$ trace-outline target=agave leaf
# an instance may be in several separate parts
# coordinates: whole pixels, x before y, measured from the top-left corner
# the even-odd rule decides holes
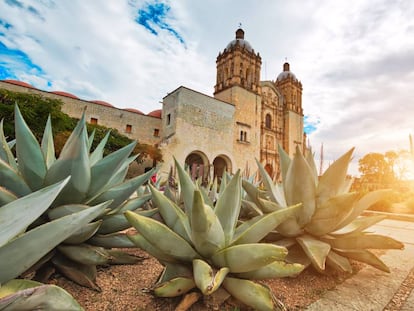
[[[41,143],[41,150],[42,150],[46,165],[47,168],[51,168],[50,167],[56,159],[55,155],[55,151],[52,132],[52,128],[50,114],[47,119],[46,125],[44,131]]]
[[[283,209],[287,208],[285,207],[287,206],[282,206],[275,202],[258,198],[259,203],[263,212],[265,213],[269,213]]]
[[[88,149],[89,153],[90,153],[92,146],[94,138],[96,133],[96,129],[94,128],[88,138]]]
[[[154,170],[150,170],[150,171],[144,174],[137,176],[107,190],[96,197],[90,199],[85,203],[90,204],[96,204],[104,201],[113,200],[109,208],[111,209],[115,209],[131,196],[136,190],[140,186],[152,176]]]
[[[110,257],[109,262],[109,264],[135,264],[140,261],[144,259],[143,258],[135,255],[129,254],[125,252],[120,250],[115,250],[110,249],[106,250]]]
[[[174,159],[175,165],[178,173],[180,186],[181,188],[181,193],[184,204],[185,212],[189,219],[191,219],[192,208],[194,191],[196,190],[195,186],[192,181],[190,177],[185,171],[175,158]]]
[[[136,140],[128,145],[112,153],[98,161],[91,167],[91,178],[94,182],[90,184],[89,193],[89,197],[95,196],[97,194],[101,191],[111,178],[118,170],[121,166],[123,162],[127,159],[129,155],[132,151],[136,144]]]
[[[321,238],[321,240],[325,242],[330,244],[332,248],[345,250],[350,249],[404,249],[404,244],[390,237],[380,235],[360,233],[361,234],[355,235],[338,237],[334,238]]]
[[[138,156],[139,155],[134,155],[130,157],[129,157],[123,162],[118,170],[113,175],[105,186],[106,189],[108,189],[123,182],[126,178],[128,172],[129,166]]]
[[[295,237],[300,235],[303,234],[303,230],[302,226],[299,225],[296,217],[291,217],[287,219],[276,228],[276,230],[282,234],[283,236],[290,237]]]
[[[125,217],[124,214],[113,214],[109,215],[102,216],[103,222],[98,231],[99,234],[108,234],[113,233],[124,230],[131,227],[131,225]]]
[[[223,282],[224,288],[234,297],[240,301],[248,306],[253,308],[254,310],[269,311],[277,310],[276,307],[277,304],[271,290],[267,287],[249,280],[238,279],[238,278],[227,277]]]
[[[194,201],[192,209],[191,224],[191,233],[192,241],[197,251],[204,256],[208,257],[225,246],[225,234],[219,219],[211,207],[205,204],[200,191],[196,190],[194,193]]]
[[[5,311],[18,310],[22,311],[27,310],[54,310],[81,311],[83,309],[73,297],[65,290],[55,285],[44,285],[44,284],[29,280],[19,280],[15,279],[8,282],[1,287],[0,291],[11,293],[0,300],[0,309]]]
[[[100,288],[95,281],[97,273],[95,265],[84,265],[70,260],[62,255],[53,257],[52,262],[56,267],[64,276],[78,284],[92,289],[101,292]]]
[[[305,230],[311,234],[315,236],[321,236],[331,232],[336,228],[341,221],[351,213],[354,203],[357,199],[358,195],[357,193],[346,193],[344,194],[338,195],[325,201],[322,205],[317,208],[310,222],[306,225]]]
[[[104,137],[99,143],[92,153],[90,155],[90,166],[93,167],[96,163],[102,159],[103,159],[104,149],[107,142],[109,138],[110,134],[111,131],[107,131],[107,132]],[[90,149],[92,144],[95,133],[95,129],[94,129],[88,140],[90,144],[89,149]]]
[[[157,284],[162,283],[168,281],[177,277],[185,277],[192,278],[193,276],[193,271],[192,267],[178,263],[174,263],[166,262],[167,263],[162,263],[164,264],[164,268],[158,280],[157,279]]]
[[[58,250],[71,260],[85,265],[106,265],[109,261],[110,257],[106,250],[102,247],[94,246],[86,244],[81,244],[79,245],[62,245],[58,246]]]
[[[134,244],[145,251],[149,254],[154,257],[158,260],[162,262],[172,263],[177,262],[177,259],[172,256],[168,254],[167,254],[145,239],[142,235],[138,233],[134,234],[129,234],[128,232],[127,237],[127,238],[131,240]]]
[[[158,208],[161,215],[166,225],[182,237],[188,242],[191,242],[191,229],[189,224],[189,220],[187,216],[183,210],[165,196],[159,191],[150,185],[150,189],[152,194],[152,199],[154,203]]]
[[[259,198],[263,197],[264,192],[262,191],[257,187],[251,183],[243,179],[242,182],[242,186],[244,190],[247,193],[249,200],[256,204],[257,206],[261,206],[261,201],[260,203]]]
[[[17,162],[19,163],[19,171],[27,182],[33,191],[40,189],[43,185],[44,180],[46,173],[46,164],[39,143],[24,120],[17,105],[15,105],[15,129]]]
[[[0,186],[0,207],[7,204],[12,202],[18,199],[18,198],[15,194],[8,190]],[[1,220],[0,222],[1,224]]]
[[[63,217],[39,226],[14,239],[7,244],[0,248],[0,283],[3,283],[18,276],[25,271],[56,246],[74,233],[79,227],[83,226],[91,221],[100,214],[106,208],[107,204],[106,202],[99,205],[91,207],[86,210]]]
[[[188,292],[195,287],[195,283],[193,279],[193,278],[182,277],[178,277],[168,281],[158,284],[154,287],[154,294],[159,297],[173,297],[180,296]]]
[[[334,232],[331,232],[330,235],[335,236],[349,235],[353,234],[357,234],[361,232],[375,224],[385,219],[386,219],[386,215],[376,215],[372,216],[369,216],[359,217],[352,221],[351,223],[344,227]]]
[[[309,166],[311,170],[313,178],[316,186],[318,183],[318,173],[315,162],[314,157],[314,156],[311,150],[307,149],[305,151],[305,159]]]
[[[19,197],[24,196],[32,192],[32,191],[26,182],[23,178],[18,172],[18,171],[13,168],[0,158],[0,174],[1,186],[4,187]]]
[[[199,187],[198,189],[200,192],[203,198],[203,200],[206,204],[210,206],[214,206],[214,201],[211,199],[207,188],[203,187]]]
[[[52,220],[60,218],[71,214],[89,209],[90,207],[89,205],[81,204],[69,204],[67,205],[62,205],[58,207],[51,209],[48,210],[48,218]],[[111,204],[107,201],[107,205]]]
[[[117,210],[117,213],[123,213],[128,210],[132,211],[135,210],[136,210],[141,207],[141,206],[152,198],[152,195],[150,194],[144,194],[144,195],[130,199],[126,201],[121,205],[119,210]],[[152,210],[155,212],[156,209]]]
[[[234,231],[240,213],[241,203],[241,185],[240,170],[238,170],[221,194],[218,199],[215,207],[214,211],[217,216],[224,231],[225,243],[228,244],[233,238]]]
[[[281,188],[274,184],[273,180],[271,178],[260,162],[256,159],[257,164],[259,169],[260,175],[267,191],[267,193],[272,201],[282,206],[287,206],[287,204],[284,193],[281,190]]]
[[[220,182],[219,193],[219,197],[222,194],[227,185],[228,181],[228,176],[226,171],[224,169],[223,171]]]
[[[321,272],[325,270],[325,266],[326,258],[331,248],[330,245],[322,241],[316,239],[309,235],[306,234],[296,238],[297,241],[311,261],[313,266],[319,271]]]
[[[242,200],[241,203],[241,208],[245,211],[251,215],[256,216],[264,215],[261,209],[254,203],[250,201],[246,200]]]
[[[283,261],[275,261],[263,267],[256,270],[251,271],[237,274],[237,277],[244,279],[257,280],[277,278],[288,277],[295,277],[303,271],[305,267],[298,263],[287,263]]]
[[[130,240],[126,234],[121,232],[120,232],[115,233],[102,235],[99,234],[94,236],[90,239],[88,241],[90,244],[103,247],[107,249],[110,248],[133,248],[137,246]]]
[[[193,271],[195,283],[196,285],[204,295],[209,295],[216,291],[219,288],[229,271],[229,269],[225,267],[220,269],[217,273],[214,273],[213,268],[206,262],[200,259],[193,259]]]
[[[87,138],[86,127],[84,127],[77,136],[72,136],[75,131],[72,134],[67,141],[64,147],[65,152],[62,151],[58,159],[52,164],[47,173],[45,179],[45,184],[47,185],[63,179],[69,175],[72,177],[71,180],[59,196],[53,206],[59,206],[68,202],[75,203],[81,203],[86,196],[91,181],[91,177],[87,145]]]
[[[344,219],[340,222],[336,228],[337,231],[341,228],[346,226],[356,219],[359,216],[367,209],[372,205],[385,197],[388,193],[389,195],[390,191],[386,189],[380,189],[382,190],[378,190],[370,192],[365,195],[360,199],[356,202],[351,213]]]
[[[350,150],[329,166],[329,167],[323,174],[320,178],[316,192],[317,206],[321,206],[328,198],[333,197],[339,194],[344,190],[344,183],[346,183],[346,178],[347,174],[348,166],[351,160],[352,154],[355,148],[351,148]]]
[[[370,251],[361,249],[357,250],[341,250],[337,249],[334,251],[341,255],[346,257],[352,259],[368,264],[382,271],[387,272],[389,273],[390,271],[386,264]]]
[[[276,260],[283,260],[286,256],[288,252],[286,248],[272,244],[260,243],[252,243],[248,244],[237,245],[228,247],[214,254],[211,258],[212,262],[218,267],[228,267],[232,273],[240,273],[258,269]]]
[[[295,244],[289,248],[288,254],[285,259],[288,263],[298,263],[302,265],[306,268],[312,264],[312,262],[303,249],[299,244]]]
[[[43,284],[39,282],[31,280],[25,279],[13,279],[3,284],[0,288],[0,299],[13,294],[19,291],[29,288],[35,287]]]
[[[15,144],[15,140],[11,141],[12,142],[7,142],[4,134],[3,125],[3,119],[1,119],[0,122],[0,160],[2,160],[15,170],[17,171],[18,169],[16,161],[14,156],[12,152],[11,151],[12,146]]]
[[[348,258],[342,256],[335,252],[336,251],[331,250],[328,255],[327,257],[326,264],[331,267],[340,272],[345,272],[352,273],[352,267]]]
[[[4,245],[9,241],[22,232],[44,212],[50,205],[62,189],[68,182],[69,178],[68,178],[63,181],[54,185],[42,189],[5,205],[0,208],[0,247]]]
[[[69,244],[80,244],[91,238],[91,237],[95,235],[102,223],[102,219],[88,224],[80,228],[64,241],[64,243]]]
[[[279,210],[272,213],[266,214],[262,216],[256,217],[254,222],[250,222],[249,226],[244,231],[237,235],[231,245],[251,243],[255,243],[261,240],[271,231],[276,228],[279,224],[283,222],[287,219],[291,217],[295,217],[295,214],[301,209],[301,204],[297,204],[297,205]]]
[[[144,237],[147,241],[153,245],[155,245],[164,253],[181,260],[189,261],[200,257],[197,253],[187,241],[163,224],[153,219],[136,214],[128,210],[125,215],[128,220]]]
[[[316,189],[315,180],[310,167],[305,159],[298,146],[297,146],[295,155],[286,174],[286,178],[284,183],[285,187],[286,202],[288,205],[292,205],[302,203],[302,212],[297,214],[297,224],[302,227],[307,224],[311,219],[315,211],[316,206],[315,203],[315,197]]]
[[[278,149],[280,160],[280,165],[282,177],[283,184],[286,179],[287,173],[287,172],[291,164],[291,158],[290,158],[288,153],[284,150],[280,144],[278,144]]]

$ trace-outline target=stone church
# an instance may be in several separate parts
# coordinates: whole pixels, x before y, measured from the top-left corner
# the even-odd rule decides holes
[[[173,158],[190,165],[193,177],[202,177],[206,179],[221,175],[224,168],[231,172],[238,168],[249,169],[253,173],[257,168],[255,159],[259,160],[270,174],[276,177],[279,164],[277,147],[279,143],[291,156],[298,144],[303,150],[305,142],[302,102],[302,84],[290,70],[289,62],[283,65],[283,70],[274,81],[260,81],[262,60],[260,56],[244,38],[244,30],[237,29],[235,37],[217,57],[216,63],[217,71],[214,98],[184,87],[180,87],[163,98],[163,135],[160,143],[165,163],[171,163]]]
[[[274,81],[260,81],[262,59],[248,41],[244,39],[244,31],[238,28],[234,37],[217,57],[216,64],[217,71],[213,97],[182,86],[176,89],[163,98],[162,109],[154,111],[146,115],[137,109],[129,108],[121,109],[100,100],[89,101],[83,100],[72,94],[62,91],[47,92],[35,88],[29,84],[20,81],[10,80],[0,80],[0,87],[19,92],[39,93],[43,96],[60,99],[64,103],[61,110],[73,117],[79,118],[84,111],[89,123],[94,123],[117,129],[120,133],[144,143],[156,145],[162,150],[163,158],[160,174],[167,174],[173,164],[174,156],[179,162],[188,164],[193,178],[201,178],[206,181],[222,174],[224,169],[234,173],[237,169],[248,170],[252,173],[257,169],[255,159],[259,160],[270,174],[277,177],[279,164],[277,147],[279,143],[291,156],[294,152],[297,145],[305,149],[305,138],[303,122],[302,95],[302,84],[290,70],[289,63],[283,64],[283,70]]]

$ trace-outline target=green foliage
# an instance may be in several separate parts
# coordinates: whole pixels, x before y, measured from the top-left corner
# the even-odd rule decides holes
[[[20,226],[4,226],[5,229],[13,234],[24,231],[31,222],[30,231],[8,243],[0,252],[0,261],[2,276],[0,283],[16,277],[29,268],[40,272],[52,264],[64,275],[78,283],[99,290],[95,280],[97,265],[106,264],[132,263],[138,260],[121,252],[115,252],[110,248],[135,247],[121,231],[130,227],[123,214],[126,210],[147,215],[149,211],[144,211],[139,207],[151,198],[147,195],[131,198],[132,194],[154,174],[155,170],[129,180],[125,180],[128,165],[136,158],[129,156],[136,143],[130,144],[104,157],[104,149],[109,133],[100,142],[95,149],[91,151],[92,142],[94,135],[88,137],[84,116],[78,123],[63,147],[58,158],[55,157],[51,122],[48,118],[40,145],[24,120],[18,107],[15,106],[16,159],[12,154],[9,144],[6,142],[4,133],[0,130],[0,208],[9,211],[12,220],[15,215],[10,205],[14,206],[22,199],[65,180],[65,184],[47,205],[32,201],[40,206],[26,215],[30,219],[29,223],[25,222]],[[65,224],[65,218],[84,213],[88,214],[97,209],[101,210],[85,223],[73,218],[71,224]],[[23,256],[24,270],[13,268],[19,256]],[[38,244],[46,248],[45,252],[36,251]],[[55,226],[61,226],[64,231],[60,236]],[[21,248],[26,250],[30,253],[20,252]],[[47,208],[41,210],[42,205]],[[38,214],[31,214],[39,210]]]
[[[196,287],[204,295],[215,295],[222,288],[245,304],[258,310],[275,310],[279,304],[270,290],[266,287],[253,281],[268,278],[294,276],[302,271],[303,266],[299,264],[289,264],[283,261],[287,253],[286,247],[271,244],[259,243],[273,228],[293,215],[299,206],[295,206],[271,213],[251,220],[247,223],[239,223],[238,219],[241,207],[241,181],[240,172],[222,182],[222,186],[214,205],[205,191],[192,181],[188,173],[176,162],[179,178],[179,191],[173,196],[170,188],[167,193],[162,193],[150,185],[154,203],[158,210],[164,223],[126,211],[125,216],[139,233],[128,237],[137,245],[159,260],[165,268],[154,288],[155,295],[162,297],[172,297],[182,295]],[[172,200],[168,197],[182,199]],[[176,205],[182,203],[183,207]]]
[[[381,189],[388,188],[396,179],[394,169],[394,165],[397,157],[398,157],[396,153],[391,151],[384,154],[378,153],[369,153],[359,160],[359,170],[361,173],[361,182],[371,186],[374,189]]]
[[[348,272],[353,271],[349,259],[359,260],[375,267],[383,271],[389,272],[388,267],[368,249],[403,249],[403,244],[389,237],[373,234],[365,230],[374,224],[382,220],[384,216],[359,217],[362,212],[383,198],[387,191],[381,190],[368,193],[363,196],[349,191],[352,180],[347,177],[347,169],[352,156],[353,148],[332,164],[322,175],[318,177],[313,155],[309,152],[304,156],[297,147],[295,156],[291,160],[284,150],[279,148],[281,159],[282,184],[274,183],[262,165],[258,162],[261,177],[265,188],[265,192],[260,191],[245,181],[243,185],[252,204],[265,214],[274,211],[285,210],[289,205],[301,203],[302,206],[295,215],[279,225],[275,228],[278,234],[266,239],[289,248],[287,259],[309,266],[313,266],[318,272],[325,272],[326,265],[336,270]]]
[[[41,96],[37,94],[12,92],[4,89],[0,89],[0,119],[4,119],[4,133],[10,139],[14,139],[14,106],[18,103],[22,114],[36,138],[40,139],[42,137],[43,127],[49,115],[55,127],[54,129],[56,133],[72,130],[76,124],[75,120],[71,118],[61,111],[61,107],[63,104],[60,100],[47,98]]]

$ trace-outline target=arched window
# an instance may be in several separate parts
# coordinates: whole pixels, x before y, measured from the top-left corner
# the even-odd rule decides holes
[[[266,114],[265,119],[265,127],[270,129],[271,127],[271,116],[270,114]]]

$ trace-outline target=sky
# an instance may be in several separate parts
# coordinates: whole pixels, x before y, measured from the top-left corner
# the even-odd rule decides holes
[[[350,174],[358,175],[358,160],[370,152],[409,149],[409,133],[414,134],[414,0],[289,0],[207,0],[203,1],[131,0],[0,0],[0,79],[14,79],[23,81],[45,91],[66,91],[86,100],[103,100],[119,108],[135,108],[147,113],[160,108],[163,97],[182,85],[213,97],[216,72],[216,57],[235,36],[235,32],[240,25],[245,32],[245,38],[262,58],[261,80],[275,80],[286,60],[290,63],[290,69],[302,83],[305,126],[309,143],[319,160],[322,143],[324,168],[351,148],[355,147],[354,158],[350,167]]]

